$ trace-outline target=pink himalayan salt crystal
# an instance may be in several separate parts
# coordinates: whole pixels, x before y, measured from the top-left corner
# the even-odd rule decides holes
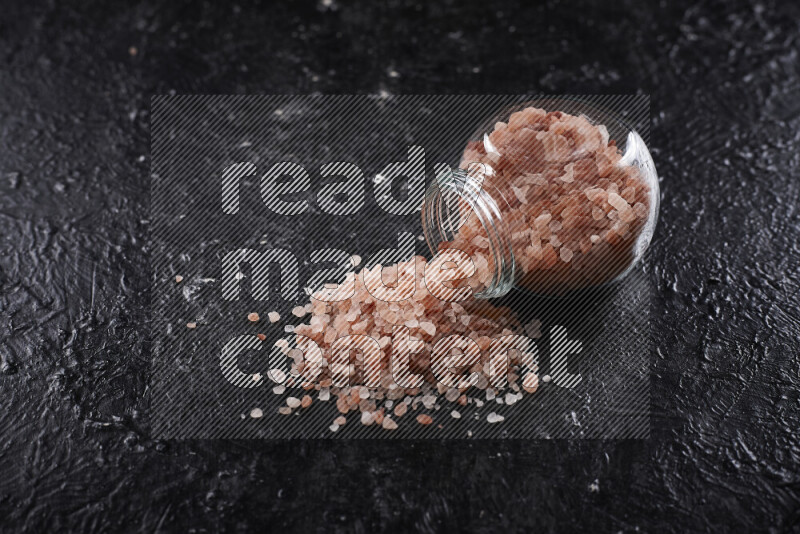
[[[573,256],[573,252],[570,248],[566,247],[562,247],[559,252],[561,260],[565,262],[566,263],[570,262]]]
[[[278,312],[272,311],[267,314],[268,319],[270,323],[275,323],[280,320],[280,315]]]
[[[521,204],[527,204],[526,192],[529,187],[520,188],[512,185],[511,187],[516,197]]]
[[[539,384],[538,376],[533,373],[528,373],[523,379],[522,386],[525,391],[529,393],[535,393],[538,388]]]
[[[429,415],[425,414],[419,414],[416,419],[419,424],[424,425],[430,425],[433,421],[433,420]]]
[[[384,417],[382,422],[381,424],[384,429],[389,430],[394,430],[398,428],[398,424],[395,421],[388,417]]]
[[[505,418],[501,415],[498,414],[494,412],[491,412],[487,417],[487,422],[491,424],[498,423],[504,421]]]
[[[435,325],[431,322],[425,321],[419,323],[419,327],[430,336],[432,336],[436,333],[436,329]]]
[[[621,212],[629,211],[631,208],[628,202],[621,196],[615,192],[610,192],[608,196],[608,203],[616,209]]]

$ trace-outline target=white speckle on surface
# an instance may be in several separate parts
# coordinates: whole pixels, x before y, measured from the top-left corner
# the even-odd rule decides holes
[[[571,411],[573,412],[570,412],[571,422],[572,420],[573,425],[577,426],[581,426],[580,422],[577,417],[577,415],[575,411]]]

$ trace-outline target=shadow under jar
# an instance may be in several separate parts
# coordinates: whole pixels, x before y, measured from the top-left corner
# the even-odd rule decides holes
[[[470,257],[475,271],[461,284],[468,284],[477,298],[501,297],[517,286],[545,295],[560,295],[573,290],[599,286],[621,278],[640,260],[649,245],[657,220],[659,197],[658,179],[651,155],[640,135],[612,112],[579,100],[544,98],[503,110],[489,121],[468,142],[458,169],[438,174],[426,192],[422,213],[424,235],[433,254],[449,249],[461,251]]]

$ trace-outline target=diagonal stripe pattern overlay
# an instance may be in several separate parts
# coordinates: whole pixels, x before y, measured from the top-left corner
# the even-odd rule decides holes
[[[647,438],[649,434],[651,340],[650,331],[650,283],[647,257],[617,282],[559,297],[544,297],[518,288],[490,304],[514,310],[536,350],[539,387],[535,393],[506,398],[504,390],[493,396],[472,388],[466,406],[446,399],[444,394],[412,402],[393,430],[362,424],[358,411],[348,413],[346,424],[337,424],[336,397],[323,395],[312,386],[289,386],[293,326],[310,321],[305,309],[312,291],[341,282],[364,265],[388,265],[417,254],[431,258],[419,218],[423,194],[441,166],[458,167],[467,141],[493,123],[500,110],[531,101],[548,110],[579,113],[587,104],[613,116],[649,142],[649,98],[641,95],[545,96],[527,95],[277,96],[229,96],[189,95],[152,97],[151,262],[153,360],[149,392],[151,433],[158,438],[453,439]],[[345,347],[368,357],[380,349],[376,340],[361,337]],[[390,412],[402,399],[370,399]],[[430,416],[430,425],[416,422],[419,414]]]

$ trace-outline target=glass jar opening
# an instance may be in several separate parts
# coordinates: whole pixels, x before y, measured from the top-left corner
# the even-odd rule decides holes
[[[484,248],[487,253],[463,251],[474,262],[475,272],[469,281],[477,298],[491,298],[503,296],[515,285],[515,261],[510,239],[510,233],[497,202],[502,202],[502,196],[492,192],[494,187],[482,172],[468,171],[461,169],[446,169],[438,173],[426,193],[422,211],[422,217],[425,239],[433,256],[445,249],[460,248],[453,243],[457,234],[471,231],[476,241],[485,239]]]

